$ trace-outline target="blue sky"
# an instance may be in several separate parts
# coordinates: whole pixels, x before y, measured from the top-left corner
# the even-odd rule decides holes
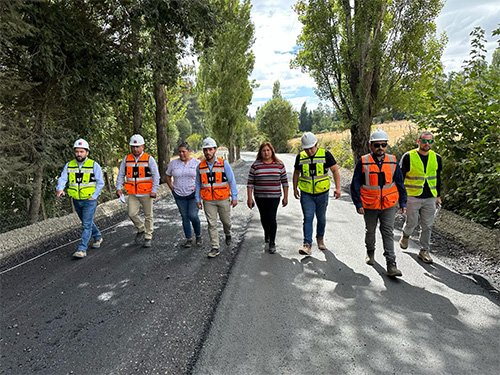
[[[290,70],[289,64],[296,50],[296,40],[302,26],[292,8],[296,0],[253,0],[252,19],[255,25],[255,43],[253,49],[256,58],[254,70],[251,79],[255,80],[259,87],[255,89],[249,113],[254,115],[257,109],[271,98],[273,84],[276,80],[280,81],[282,94],[298,111],[305,100],[309,110],[317,107],[319,100],[314,93],[315,84],[313,79],[306,74],[301,73],[299,69]],[[468,58],[470,47],[470,40],[469,33],[476,26],[481,26],[486,32],[488,54],[490,59],[493,51],[497,44],[491,35],[492,31],[497,28],[500,21],[500,0],[447,0],[440,15],[436,21],[438,33],[446,32],[448,39],[448,43],[442,57],[446,72],[460,70],[464,60]]]

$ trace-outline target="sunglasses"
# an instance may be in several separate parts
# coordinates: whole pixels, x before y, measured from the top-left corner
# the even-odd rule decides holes
[[[379,147],[385,148],[387,147],[387,143],[374,143],[372,144],[374,148],[381,148]]]
[[[424,139],[420,139],[420,142],[424,144],[428,143],[429,144],[433,144],[434,140],[432,139],[428,140]]]

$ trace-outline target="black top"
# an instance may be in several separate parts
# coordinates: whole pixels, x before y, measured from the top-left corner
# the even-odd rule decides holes
[[[410,171],[411,163],[410,165],[410,160],[409,151],[403,155],[400,164],[404,179],[406,177],[406,173]],[[441,186],[441,179],[440,175],[442,168],[442,159],[440,155],[436,153],[437,161],[438,165],[437,174],[437,183],[436,181],[437,194],[438,198],[440,196]],[[422,194],[417,198],[430,198],[434,197],[428,185],[426,180]],[[426,171],[428,160],[428,155],[422,155],[421,153],[417,152],[421,159],[424,166],[424,171]]]

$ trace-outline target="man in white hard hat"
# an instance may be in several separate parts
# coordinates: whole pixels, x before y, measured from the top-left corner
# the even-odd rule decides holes
[[[399,242],[401,249],[407,249],[408,245],[408,239],[420,222],[421,230],[419,239],[420,245],[420,250],[418,256],[424,263],[433,263],[433,260],[429,253],[432,227],[434,220],[437,206],[441,204],[440,189],[441,191],[441,180],[440,176],[442,168],[442,159],[440,155],[431,150],[434,141],[434,137],[432,133],[428,131],[420,132],[417,140],[418,148],[410,151],[404,154],[401,160],[400,166],[403,174],[405,186],[408,194],[407,210],[406,221],[403,230],[403,235]]]
[[[383,241],[384,254],[387,266],[387,276],[394,277],[403,275],[397,267],[394,246],[393,231],[396,212],[396,205],[399,201],[400,213],[405,213],[407,196],[401,171],[395,156],[385,153],[388,142],[387,133],[379,129],[371,134],[369,145],[372,152],[361,157],[356,165],[351,185],[351,197],[358,213],[364,216],[365,224],[365,243],[367,252],[365,261],[369,266],[375,263],[374,255],[375,251],[375,235],[378,221],[380,225],[380,230]]]
[[[232,169],[228,162],[220,158],[216,157],[217,147],[215,140],[209,137],[203,140],[202,146],[205,159],[197,166],[195,195],[198,208],[202,210],[202,200],[208,225],[208,231],[211,244],[211,249],[207,256],[212,259],[220,254],[219,241],[219,237],[217,227],[217,214],[220,217],[225,235],[225,243],[229,246],[232,240],[231,233],[231,207],[237,206],[237,188],[236,183]]]
[[[143,247],[148,248],[152,246],[153,226],[153,201],[156,196],[160,178],[157,164],[153,157],[144,152],[144,138],[138,134],[134,134],[130,139],[131,153],[124,158],[121,163],[116,183],[116,195],[122,199],[122,186],[128,194],[128,213],[137,231],[135,239],[136,244],[143,243]],[[142,205],[144,217],[144,223],[139,215],[139,210]]]
[[[336,161],[330,152],[322,148],[318,147],[318,143],[314,134],[310,132],[305,132],[301,139],[301,144],[303,151],[298,154],[295,161],[293,180],[294,197],[300,201],[304,218],[303,223],[303,246],[299,249],[299,253],[305,255],[311,255],[314,215],[317,219],[316,238],[319,250],[327,250],[324,240],[324,236],[326,224],[326,212],[328,204],[330,187],[330,181],[329,170],[333,174],[335,185],[335,190],[334,195],[337,200],[341,195],[340,175]]]
[[[83,139],[78,139],[73,146],[75,158],[66,164],[59,178],[57,186],[57,198],[65,196],[64,188],[69,181],[68,194],[73,200],[73,204],[76,212],[82,222],[82,229],[81,240],[76,251],[72,256],[76,258],[84,258],[87,254],[87,248],[90,238],[93,237],[94,241],[91,248],[99,248],[103,241],[101,233],[93,221],[97,205],[97,199],[101,192],[104,186],[103,174],[101,168],[98,163],[88,158],[89,152],[89,144]]]

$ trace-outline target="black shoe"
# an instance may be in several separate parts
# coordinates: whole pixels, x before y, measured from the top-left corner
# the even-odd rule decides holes
[[[208,258],[213,258],[217,257],[220,253],[219,249],[214,248],[207,254]]]
[[[276,252],[276,245],[274,244],[270,244],[269,247],[269,253],[271,254],[275,254]]]
[[[137,232],[135,239],[135,243],[138,244],[144,241],[145,236],[145,232],[143,231],[141,232]]]
[[[390,277],[400,277],[402,276],[402,272],[398,269],[395,262],[391,262],[393,263],[387,263],[387,270],[386,275]]]
[[[202,237],[201,235],[198,236],[197,234],[196,239],[196,244],[197,246],[201,246],[203,242]]]
[[[148,248],[152,247],[152,240],[150,239],[145,239],[144,244],[143,242],[143,246],[144,248]]]
[[[232,241],[232,239],[231,235],[226,235],[225,242],[227,246],[231,245]]]

